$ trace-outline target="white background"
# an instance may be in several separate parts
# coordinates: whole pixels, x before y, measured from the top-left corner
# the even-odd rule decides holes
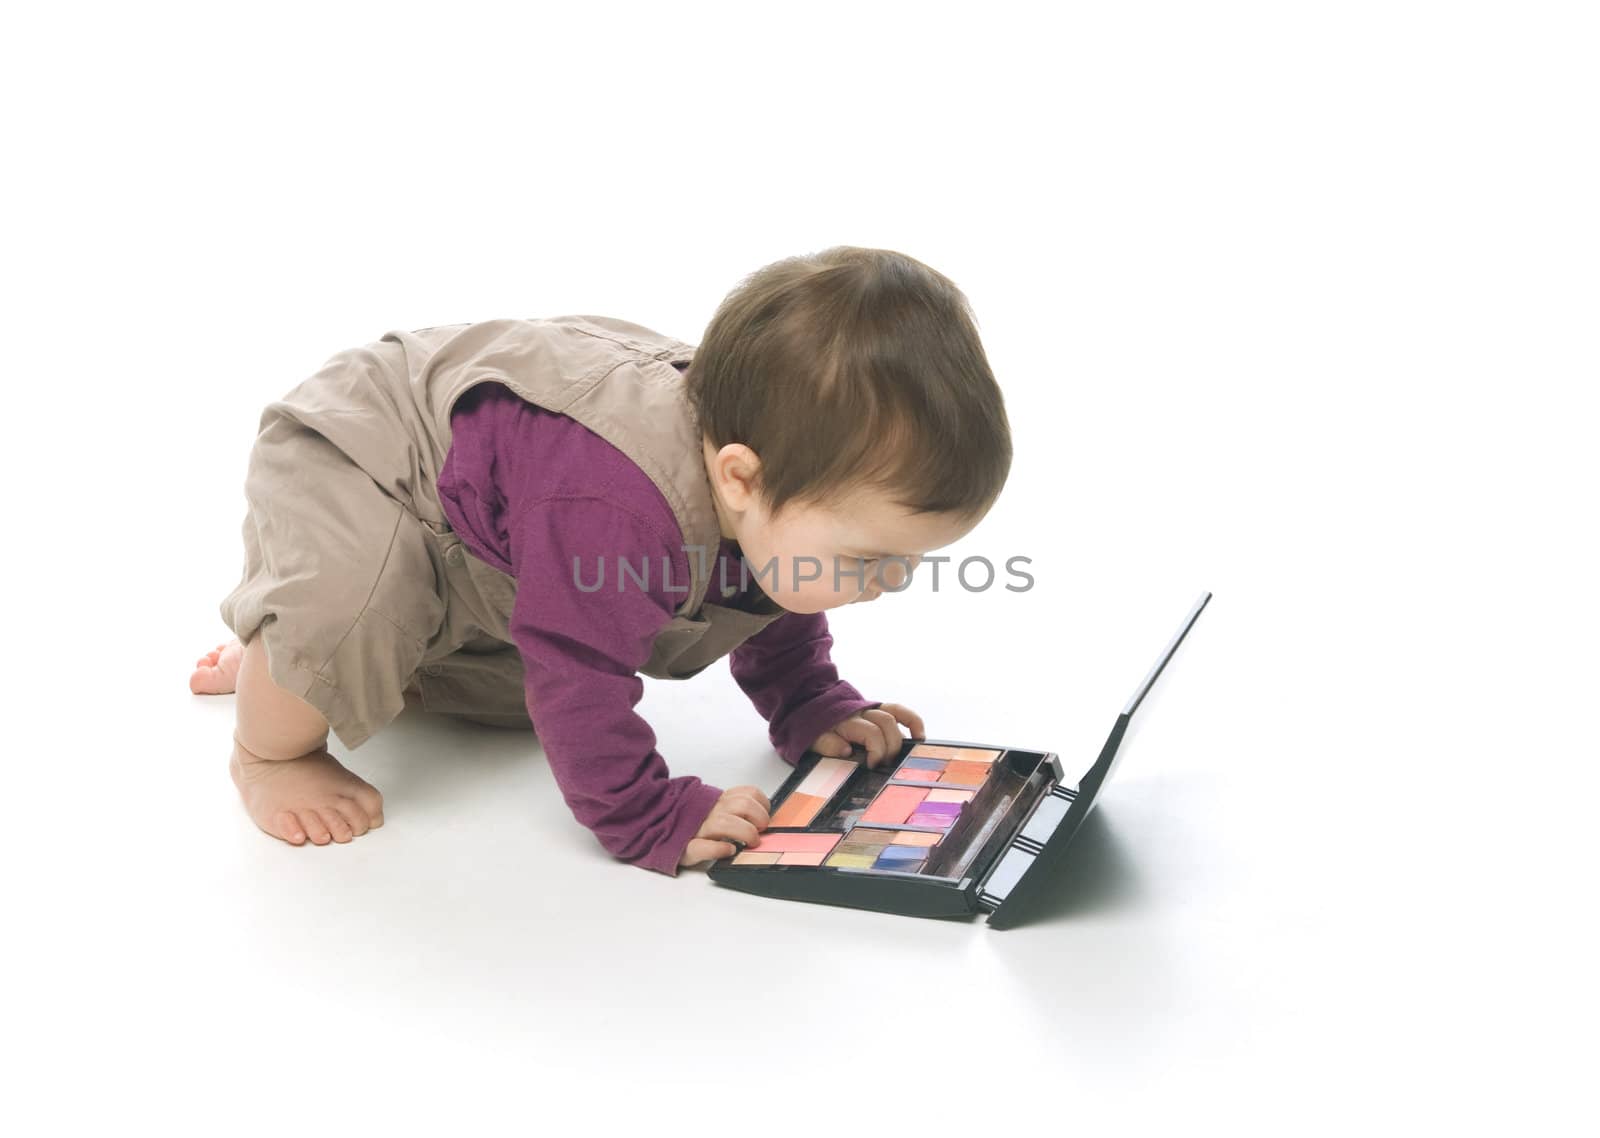
[[[152,1120],[181,1133],[619,1127],[714,1135],[910,1123],[932,1133],[1042,1125],[1146,1133],[1201,1126],[1250,1133],[1475,1129],[1569,1134],[1592,1126],[1594,897],[1596,555],[1597,35],[1586,5],[1390,3],[1318,5],[680,4],[623,10],[591,5],[34,5],[8,15],[4,52],[7,690],[5,1109],[37,1134]],[[615,314],[692,342],[738,277],[776,258],[841,243],[897,248],[949,274],[969,295],[1011,415],[1017,457],[1004,499],[950,555],[1033,558],[1031,592],[913,589],[835,614],[836,662],[859,688],[924,712],[930,735],[1050,748],[1079,770],[1197,593],[1215,593],[1094,817],[1046,921],[1010,931],[771,901],[614,863],[572,819],[528,739],[410,712],[347,760],[386,794],[386,826],[345,846],[291,848],[253,828],[226,773],[233,698],[190,695],[193,660],[228,635],[216,611],[242,564],[243,472],[260,410],[338,351],[399,329],[508,316]],[[786,770],[722,666],[686,684],[649,683],[643,707],[675,772],[775,788]]]

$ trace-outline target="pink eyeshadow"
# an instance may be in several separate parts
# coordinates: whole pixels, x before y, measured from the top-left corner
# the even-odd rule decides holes
[[[858,821],[863,824],[874,823],[902,824],[906,818],[926,796],[929,791],[920,787],[890,785],[882,789]]]
[[[810,852],[827,853],[837,842],[841,835],[830,833],[800,833],[768,832],[760,835],[757,842],[748,847],[750,850],[764,852]]]

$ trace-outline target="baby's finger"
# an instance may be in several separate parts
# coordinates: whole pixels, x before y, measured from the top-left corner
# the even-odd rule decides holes
[[[898,754],[902,739],[898,722],[890,713],[879,708],[865,710],[861,715],[879,727],[882,732],[886,756],[892,757]]]
[[[746,846],[752,845],[759,840],[760,832],[753,823],[744,818],[721,809],[714,809],[696,836],[702,838],[729,840],[739,842]]]
[[[924,721],[918,714],[907,707],[894,703],[880,703],[881,710],[888,712],[899,722],[906,725],[912,738],[917,739],[926,738]]]
[[[867,764],[869,768],[875,767],[882,757],[885,742],[883,733],[879,726],[858,715],[837,725],[834,730],[845,738],[866,748],[867,752]]]
[[[760,788],[749,785],[739,785],[728,789],[724,794],[743,794],[749,796],[762,805],[764,809],[770,811],[771,807],[770,799]]]
[[[846,757],[851,753],[852,747],[850,742],[834,731],[829,731],[820,736],[812,749],[825,756],[836,757]]]
[[[735,844],[725,841],[694,838],[687,844],[684,856],[680,861],[680,866],[689,866],[730,856],[740,851]]]
[[[724,793],[719,803],[722,808],[748,820],[759,830],[764,830],[770,822],[770,811],[750,795],[729,791]]]

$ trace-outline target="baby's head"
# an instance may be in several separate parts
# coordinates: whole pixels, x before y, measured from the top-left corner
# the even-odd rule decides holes
[[[1003,487],[1013,457],[1004,405],[964,294],[943,275],[909,256],[888,250],[841,246],[771,264],[744,278],[717,309],[686,373],[686,388],[699,418],[705,461],[724,537],[735,538],[764,592],[789,611],[816,612],[897,590],[923,554],[961,539],[986,515]]]

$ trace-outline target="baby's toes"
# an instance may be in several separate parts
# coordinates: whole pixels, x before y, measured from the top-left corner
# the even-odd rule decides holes
[[[359,836],[365,834],[370,827],[369,817],[367,813],[353,798],[346,796],[340,798],[334,806],[350,828],[353,836]]]
[[[355,835],[351,824],[333,804],[324,804],[318,808],[317,813],[326,825],[334,842],[343,843],[351,841]]]
[[[306,840],[305,829],[294,812],[285,810],[276,815],[274,819],[275,832],[277,836],[293,844],[300,844]]]
[[[369,785],[363,785],[344,797],[353,799],[369,819],[382,816],[382,793]]]
[[[219,668],[202,663],[193,670],[190,681],[192,694],[227,694],[232,688]]]
[[[310,841],[318,845],[324,845],[332,841],[333,837],[328,826],[321,815],[315,810],[307,808],[301,808],[295,812],[302,823]]]

